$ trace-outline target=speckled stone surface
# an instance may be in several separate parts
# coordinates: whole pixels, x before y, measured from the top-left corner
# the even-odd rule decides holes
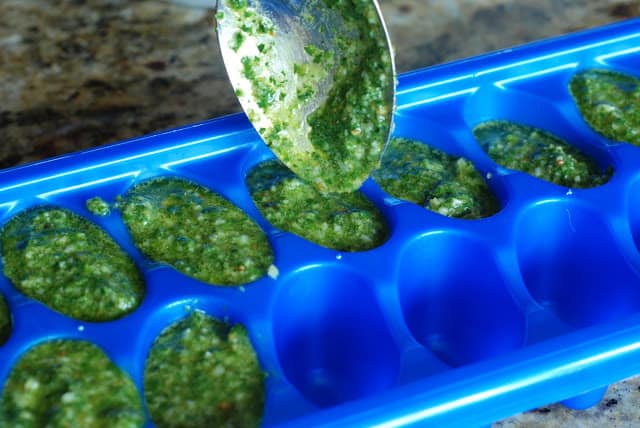
[[[625,381],[617,383],[609,387],[603,399],[595,406],[589,409],[581,411],[570,410],[559,404],[542,407],[493,424],[493,428],[601,428],[629,428],[640,427],[640,376]]]
[[[156,0],[1,0],[0,9],[0,168],[70,152],[238,111],[239,106],[228,82],[218,50],[212,10],[188,8]],[[627,18],[640,14],[640,0],[380,0],[395,48],[398,70],[404,71],[461,58]],[[613,385],[602,402],[589,411],[570,411],[558,405],[541,408],[498,423],[495,427],[640,427],[640,377]]]
[[[145,0],[1,0],[0,5],[0,107],[0,168],[90,147],[214,117],[240,109],[228,82],[218,50],[212,10],[188,8],[161,1]],[[613,21],[637,14],[640,7],[640,0],[541,0],[534,2],[522,0],[382,0],[381,5],[396,49],[398,69],[404,71]]]

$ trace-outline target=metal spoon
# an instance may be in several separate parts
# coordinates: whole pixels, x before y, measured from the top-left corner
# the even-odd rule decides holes
[[[216,9],[218,39],[228,75],[242,106],[258,133],[279,159],[304,180],[316,185],[320,191],[343,192],[356,190],[378,164],[390,135],[395,104],[395,67],[389,39],[377,0],[219,0]]]

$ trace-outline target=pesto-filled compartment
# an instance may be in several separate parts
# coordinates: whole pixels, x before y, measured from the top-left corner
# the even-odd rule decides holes
[[[387,240],[389,233],[386,221],[376,206],[359,191],[347,193],[321,193],[313,186],[303,181],[277,159],[260,163],[251,170],[246,178],[247,186],[255,203],[263,215],[276,227],[291,232],[319,245],[341,251],[363,251],[379,246]]]
[[[24,354],[13,367],[4,385],[0,407],[0,426],[30,428],[45,427],[58,428],[75,427],[102,428],[130,428],[143,426],[145,418],[140,397],[133,381],[107,357],[103,351],[89,342],[74,340],[53,340],[35,346]]]
[[[11,331],[12,322],[11,321],[11,314],[9,308],[3,295],[0,292],[0,346],[4,344],[10,335]]]
[[[271,265],[274,257],[271,246],[265,234],[256,223],[241,210],[223,197],[196,183],[175,177],[159,177],[142,182],[129,189],[119,202],[123,220],[135,243],[145,256],[156,262],[167,263],[182,273],[209,284],[226,285],[238,285],[248,283],[262,277]]]
[[[265,377],[244,326],[238,324],[232,325],[209,316],[199,311],[193,311],[187,316],[164,329],[154,342],[147,358],[144,373],[144,395],[151,418],[158,428],[171,427],[190,427],[197,428],[220,427],[259,427],[263,413]]]
[[[482,123],[473,128],[473,133],[477,141],[485,152],[498,164],[507,168],[524,172],[541,179],[563,186],[574,188],[588,188],[597,186],[607,182],[613,172],[611,166],[604,171],[590,158],[578,149],[557,136],[551,133],[538,128],[503,120],[495,120]]]
[[[11,218],[1,230],[3,267],[4,273],[19,291],[70,317],[90,321],[108,321],[124,316],[139,306],[144,294],[143,278],[134,262],[105,231],[91,222],[67,209],[53,206],[41,206],[28,209]]]
[[[495,196],[473,164],[467,159],[454,157],[418,141],[400,137],[396,137],[391,139],[382,159],[380,167],[373,172],[372,177],[386,192],[395,197],[415,203],[446,216],[469,219],[487,217],[499,211],[500,206]]]
[[[588,69],[575,74],[570,81],[569,89],[572,97],[584,119],[595,131],[612,140],[626,142],[636,145],[640,145],[640,79],[634,76],[611,70],[597,69]]]

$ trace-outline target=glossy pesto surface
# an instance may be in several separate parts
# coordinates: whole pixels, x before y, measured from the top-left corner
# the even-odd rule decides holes
[[[121,199],[119,203],[123,219],[137,247],[149,258],[157,262],[166,263],[187,275],[210,284],[227,285],[237,285],[254,281],[266,273],[273,260],[273,252],[265,235],[256,223],[237,207],[223,197],[200,185],[180,178],[163,177],[142,182],[131,188]]]
[[[372,177],[386,192],[397,198],[413,202],[445,216],[470,219],[485,217],[496,213],[500,208],[498,202],[482,177],[470,161],[463,158],[456,158],[423,143],[405,138],[392,138],[383,156],[381,166],[373,172]]]
[[[352,40],[339,38],[340,57],[336,60],[337,68],[333,84],[323,105],[307,118],[311,129],[310,139],[316,150],[326,155],[328,159],[315,167],[301,168],[300,175],[309,182],[317,174],[326,191],[354,191],[378,164],[389,133],[392,113],[392,101],[388,97],[395,83],[385,35],[379,23],[379,19],[371,0],[339,0],[325,2],[325,6],[336,8],[352,31],[360,36]]]
[[[0,293],[0,346],[5,343],[10,335],[11,331],[11,314],[8,306],[3,295]]]
[[[324,44],[309,44],[304,46],[305,60],[287,63],[288,54],[277,50],[288,48],[280,45],[276,26],[269,18],[258,14],[245,2],[227,2],[234,21],[239,23],[238,34],[230,39],[231,49],[241,55],[241,74],[244,81],[233,82],[239,99],[245,108],[250,119],[266,143],[282,161],[302,179],[324,192],[352,192],[360,186],[378,164],[390,130],[393,106],[394,77],[392,60],[383,28],[375,6],[370,0],[309,0],[296,7],[303,26],[314,27],[320,26],[327,36]],[[255,49],[241,49],[249,40]],[[284,62],[288,66],[281,70],[273,66]],[[218,19],[232,19],[221,14]]]
[[[51,206],[43,206],[26,210],[13,217],[2,229],[2,256],[4,273],[19,291],[70,317],[90,321],[106,321],[121,317],[133,311],[141,302],[144,292],[143,279],[135,264],[107,233],[94,224],[67,209]]]
[[[316,187],[303,181],[279,161],[273,160],[259,164],[251,170],[246,179],[251,196],[263,215],[276,227],[293,233],[322,246],[342,251],[360,251],[370,249],[380,245],[386,240],[389,234],[385,220],[374,204],[358,191],[346,193],[320,193]]]
[[[597,186],[606,182],[611,174],[611,170],[601,171],[595,162],[579,150],[558,137],[550,133],[537,128],[506,121],[491,121],[480,124],[473,129],[473,134],[480,145],[496,163],[508,168],[525,172],[541,179],[560,185],[573,188],[587,188]]]
[[[255,352],[244,328],[240,325],[232,325],[218,320],[196,310],[186,317],[163,330],[153,344],[147,359],[144,374],[144,384],[145,398],[150,415],[157,427],[190,427],[194,428],[223,427],[259,427],[263,411],[265,375],[260,368]]]
[[[95,428],[131,428],[143,426],[145,418],[140,397],[132,380],[121,370],[113,364],[103,351],[88,342],[73,340],[53,340],[36,346],[25,353],[12,369],[3,388],[0,406],[0,426],[16,428],[65,428],[72,427]]]
[[[640,146],[640,79],[633,76],[608,70],[591,69],[583,71],[575,75],[572,79],[569,86],[571,94],[586,122],[597,132],[612,140],[626,142]]]

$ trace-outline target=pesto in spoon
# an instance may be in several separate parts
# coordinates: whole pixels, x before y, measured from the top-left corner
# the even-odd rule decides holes
[[[256,130],[275,155],[303,180],[314,185],[322,192],[348,192],[356,190],[378,165],[391,131],[395,100],[395,67],[388,35],[376,0],[219,0],[216,13],[218,38],[228,75],[242,106]]]

